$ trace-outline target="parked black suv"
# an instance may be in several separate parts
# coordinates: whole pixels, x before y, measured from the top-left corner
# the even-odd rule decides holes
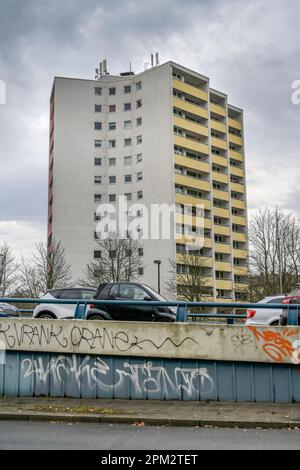
[[[106,320],[129,321],[140,321],[174,322],[176,319],[176,313],[170,308],[162,306],[152,306],[150,302],[157,301],[167,301],[162,296],[146,285],[132,282],[117,282],[113,283],[105,283],[100,285],[96,294],[93,298],[97,300],[149,301],[149,306],[135,305],[91,305],[91,309],[87,313],[86,320]]]

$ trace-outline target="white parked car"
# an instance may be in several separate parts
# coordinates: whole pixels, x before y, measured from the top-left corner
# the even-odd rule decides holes
[[[38,304],[34,310],[33,314],[33,318],[46,319],[63,319],[74,318],[76,307],[76,302],[73,304]],[[59,289],[53,289],[48,291],[41,299],[47,299],[76,300],[74,301],[83,300],[91,300],[96,293],[96,289],[86,288],[63,288]]]
[[[246,326],[251,325],[256,326],[261,325],[265,326],[267,325],[274,326],[278,326],[279,324],[280,317],[282,313],[282,309],[270,308],[259,308],[257,309],[249,309],[247,312],[247,319]],[[275,296],[270,296],[265,298],[258,302],[258,304],[281,304],[286,297],[286,295],[279,295]]]

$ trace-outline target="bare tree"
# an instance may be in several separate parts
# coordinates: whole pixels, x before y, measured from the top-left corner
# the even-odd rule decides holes
[[[141,243],[137,240],[130,239],[106,238],[97,242],[99,254],[99,258],[87,264],[83,279],[78,280],[78,284],[93,287],[98,287],[100,283],[105,282],[132,281],[137,277],[139,269],[143,267],[143,256]]]
[[[179,254],[176,260],[170,260],[171,271],[170,272],[170,279],[165,282],[166,286],[171,295],[177,294],[180,298],[189,302],[199,302],[204,301],[213,295],[208,284],[208,277],[207,270],[209,267],[209,260],[197,252],[187,251]]]
[[[16,263],[14,254],[10,246],[5,243],[0,246],[0,293],[1,297],[5,297],[14,291],[14,288],[17,282],[17,278],[18,264]]]
[[[300,229],[299,222],[292,213],[287,213],[277,208],[273,209],[266,208],[258,211],[253,215],[249,230],[250,248],[250,269],[251,273],[250,280],[251,300],[256,300],[262,296],[278,294],[279,292],[288,293],[293,289],[299,280],[300,266]]]
[[[33,297],[37,297],[48,290],[53,288],[69,286],[71,281],[70,270],[70,266],[66,261],[65,254],[65,250],[61,243],[53,239],[51,246],[47,247],[45,243],[41,242],[37,243],[35,252],[31,260],[22,259],[20,270],[18,291],[20,295]]]

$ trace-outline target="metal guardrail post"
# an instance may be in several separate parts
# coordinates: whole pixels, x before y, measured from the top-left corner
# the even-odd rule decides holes
[[[176,322],[187,322],[188,313],[187,310],[187,306],[185,305],[179,305],[177,308]]]
[[[76,306],[74,317],[76,319],[81,319],[79,320],[85,319],[86,315],[86,302],[82,303],[78,302]]]
[[[299,318],[299,308],[295,309],[288,309],[288,317],[287,321],[288,325],[297,326],[298,326]]]

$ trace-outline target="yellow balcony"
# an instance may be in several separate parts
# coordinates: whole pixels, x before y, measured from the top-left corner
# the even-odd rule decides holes
[[[208,93],[202,90],[201,89],[176,79],[173,79],[173,87],[177,90],[195,97],[205,101],[208,101]]]
[[[232,237],[234,241],[236,241],[246,243],[247,241],[247,237],[245,233],[232,232]]]
[[[228,124],[231,128],[232,127],[241,131],[243,126],[242,127],[242,123],[240,121],[230,118],[228,120]]]
[[[216,235],[220,235],[229,236],[231,235],[230,227],[219,225],[214,225],[214,232]]]
[[[201,143],[187,138],[176,135],[174,135],[174,144],[197,152],[209,155],[209,146],[206,144]]]
[[[219,105],[213,104],[215,103],[210,103],[210,108],[211,112],[212,112],[221,116],[224,117],[226,116],[226,112],[225,108]]]
[[[249,284],[247,283],[235,283],[235,290],[243,292],[243,291],[247,291],[249,288]]]
[[[247,225],[246,218],[242,216],[232,216],[232,222],[233,224],[246,226]]]
[[[212,179],[215,181],[223,183],[228,184],[228,175],[226,174],[221,173],[217,172],[212,172]]]
[[[237,199],[232,198],[231,200],[231,204],[233,208],[235,208],[245,210],[246,208],[246,206],[245,201]]]
[[[241,146],[243,145],[243,141],[242,138],[233,134],[229,134],[229,139],[230,143],[231,143]]]
[[[191,205],[196,206],[194,205],[201,204],[204,208],[205,209],[210,210],[211,208],[211,204],[210,200],[208,200],[182,194],[176,193],[175,198],[176,205],[177,204],[184,204]]]
[[[234,159],[238,161],[243,162],[244,158],[242,153],[238,152],[239,151],[230,150],[230,158]]]
[[[240,275],[245,276],[249,274],[248,267],[246,266],[234,266],[234,274],[236,275]]]
[[[213,197],[217,199],[219,199],[225,201],[229,201],[229,193],[225,191],[217,190],[214,189],[213,192]]]
[[[244,170],[240,168],[232,166],[230,166],[230,171],[231,175],[235,176],[244,177]]]
[[[232,272],[232,266],[230,262],[215,262],[215,270],[217,271]]]
[[[175,115],[173,120],[174,124],[174,125],[183,129],[200,135],[206,137],[208,137],[209,133],[208,132],[208,128],[192,121],[182,118],[176,116]]]
[[[248,252],[245,250],[233,249],[233,254],[234,258],[247,259],[248,259]]]
[[[232,290],[233,286],[233,284],[231,280],[227,280],[217,279],[216,282],[216,288],[219,290]]]
[[[185,223],[198,227],[202,227],[206,229],[211,229],[212,225],[212,223],[210,219],[206,218],[201,218],[199,222],[199,220],[197,220],[196,216],[187,216],[183,214],[177,213],[176,214],[176,223],[180,224]]]
[[[204,181],[200,179],[193,178],[189,176],[184,176],[179,174],[175,174],[175,181],[177,184],[192,188],[196,188],[195,189],[209,192],[210,190],[210,183],[206,181]]]
[[[182,166],[186,167],[190,169],[196,170],[207,173],[210,173],[210,165],[207,163],[194,159],[186,157],[181,155],[175,154],[175,163]]]
[[[214,137],[213,138],[212,136],[211,141],[212,146],[219,148],[223,150],[226,150],[227,148],[227,142],[221,139]]]
[[[210,125],[211,125],[211,129],[219,131],[226,134],[227,132],[227,128],[226,124],[221,123],[216,121],[212,119],[211,118]]]
[[[228,209],[226,209],[214,207],[213,210],[213,215],[217,217],[228,218],[229,220],[230,214],[230,213]]]
[[[213,287],[213,279],[212,277],[204,276],[202,277],[203,281],[203,285],[205,285],[207,287]],[[177,275],[177,282],[179,285],[183,278],[184,280],[185,278],[185,282],[189,281],[188,280],[188,276],[182,275]]]
[[[176,256],[176,263],[179,264],[184,264],[184,262],[188,259],[194,260],[193,259],[196,257],[192,255],[183,255],[179,253],[177,253]],[[212,258],[210,257],[200,257],[199,255],[199,266],[201,262],[201,266],[211,268],[213,265]]]
[[[215,252],[219,253],[223,253],[230,254],[231,252],[231,245],[218,243],[215,243]]]
[[[228,167],[228,161],[226,157],[224,157],[213,154],[212,157],[212,161],[213,163],[224,167]]]
[[[245,188],[244,184],[236,183],[231,182],[231,190],[236,192],[244,194],[245,192]]]
[[[193,104],[178,98],[174,97],[173,100],[173,106],[177,108],[195,115],[198,116],[208,119],[208,110],[199,106]]]

